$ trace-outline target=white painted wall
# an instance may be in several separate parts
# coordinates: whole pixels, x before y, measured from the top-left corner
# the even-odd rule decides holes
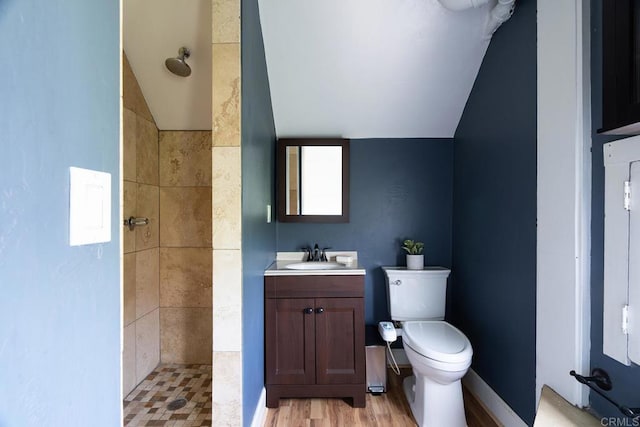
[[[589,275],[591,167],[589,45],[589,0],[538,0],[538,175],[537,288],[536,397],[538,401],[543,384],[547,384],[573,404],[587,405],[587,389],[567,374],[572,370],[588,374],[590,338]]]
[[[448,11],[436,0],[328,0],[313,2],[294,0],[259,0],[261,19],[276,130],[278,137],[311,136],[331,136],[351,138],[384,137],[453,137],[489,42],[483,34],[488,14],[493,2],[480,8],[457,12]]]

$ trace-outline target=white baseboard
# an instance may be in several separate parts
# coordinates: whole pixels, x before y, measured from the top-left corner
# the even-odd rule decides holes
[[[500,423],[507,427],[526,427],[527,425],[500,397],[477,373],[470,369],[467,374],[463,377],[462,381],[465,386],[493,415]]]
[[[266,404],[266,389],[263,387],[257,404],[255,409],[253,418],[251,423],[251,427],[260,427],[264,426],[267,411]]]

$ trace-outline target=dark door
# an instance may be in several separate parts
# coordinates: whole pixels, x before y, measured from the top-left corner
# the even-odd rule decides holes
[[[362,298],[317,298],[315,302],[316,342],[316,378],[317,384],[351,384],[364,383],[365,379],[364,304]]]
[[[266,379],[267,384],[315,384],[315,351],[314,332],[315,324],[314,299],[267,299],[265,308],[266,320],[265,343],[266,349],[265,353]]]
[[[602,78],[603,116],[602,128],[597,132],[611,132],[615,134],[637,134],[640,120],[640,2],[636,0],[606,0],[602,2],[602,56],[603,74]],[[617,129],[633,124],[637,125],[624,131]]]

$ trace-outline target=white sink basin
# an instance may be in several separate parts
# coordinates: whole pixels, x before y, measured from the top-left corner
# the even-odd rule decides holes
[[[331,262],[300,262],[298,263],[289,264],[284,268],[295,270],[327,270],[343,268],[346,267],[342,264]]]

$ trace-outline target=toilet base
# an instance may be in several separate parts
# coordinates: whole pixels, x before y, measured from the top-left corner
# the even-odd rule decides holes
[[[445,385],[437,383],[423,376],[417,376],[413,375],[404,379],[403,384],[404,392],[411,409],[413,415],[417,423],[421,427],[438,427],[442,426],[459,427],[467,427],[464,409],[464,405],[460,380],[455,381]]]

